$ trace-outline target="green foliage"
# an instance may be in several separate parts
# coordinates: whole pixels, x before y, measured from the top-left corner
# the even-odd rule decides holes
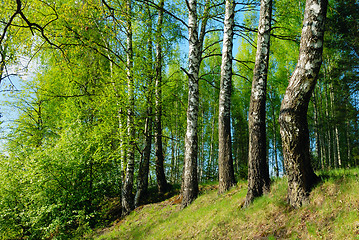
[[[41,144],[23,140],[27,133],[21,130],[30,124],[22,125],[27,119],[21,117],[8,150],[10,156],[2,158],[4,168],[0,169],[4,177],[1,182],[2,204],[0,208],[5,220],[1,222],[0,228],[8,229],[2,232],[12,234],[17,238],[28,236],[34,239],[47,238],[51,236],[64,237],[69,234],[82,234],[96,224],[98,207],[104,196],[111,197],[119,194],[120,184],[118,164],[110,143],[115,140],[111,137],[112,131],[103,123],[89,128],[88,120],[95,118],[90,111],[86,117],[72,107],[71,115],[75,118],[72,123],[62,127],[57,133],[44,137]],[[43,124],[48,126],[44,116]],[[41,113],[46,115],[46,110]],[[42,107],[46,109],[46,105]]]
[[[125,124],[127,103],[126,73],[124,64],[125,50],[122,43],[124,39],[122,21],[127,17],[123,11],[118,11],[111,21],[106,15],[109,9],[95,1],[89,1],[83,4],[73,1],[58,1],[54,3],[43,3],[37,6],[37,1],[30,1],[24,10],[29,17],[34,9],[39,13],[30,19],[42,24],[57,16],[56,20],[47,25],[46,32],[52,42],[61,47],[61,52],[50,48],[42,48],[37,58],[41,66],[37,69],[38,75],[17,94],[9,93],[14,99],[10,105],[19,109],[19,117],[11,126],[11,133],[7,136],[6,155],[2,157],[0,189],[1,196],[0,211],[4,221],[0,221],[1,238],[10,239],[16,238],[43,239],[51,238],[66,239],[81,236],[106,219],[102,214],[107,212],[106,201],[120,195],[125,162],[120,155],[128,146],[120,147],[127,140]],[[136,159],[141,154],[142,134],[146,110],[149,104],[144,99],[152,98],[153,85],[149,76],[153,76],[154,56],[147,48],[147,39],[153,29],[147,29],[148,14],[136,3],[133,19],[135,59],[133,75],[135,80],[135,110],[136,142],[140,148],[136,153]],[[165,134],[177,132],[175,138],[182,144],[183,132],[178,131],[179,126],[184,126],[185,110],[179,102],[185,102],[184,86],[178,82],[183,80],[183,74],[178,73],[177,50],[172,42],[177,41],[181,30],[177,24],[171,24],[168,20],[164,26],[164,38],[163,42],[165,59],[174,69],[165,81],[168,89],[163,98],[168,104],[176,102],[179,110],[176,114],[170,108],[164,120],[166,128]],[[180,181],[181,152],[177,150],[177,169],[173,176],[173,182]],[[11,40],[17,37],[21,40],[24,33],[20,31],[15,35],[8,35],[7,44],[16,47]],[[120,1],[111,6],[120,9],[124,2]],[[26,41],[37,52],[36,42]],[[175,124],[170,120],[175,114],[179,121]],[[116,219],[121,213],[121,208],[115,216],[108,216]],[[45,14],[42,19],[40,13]]]

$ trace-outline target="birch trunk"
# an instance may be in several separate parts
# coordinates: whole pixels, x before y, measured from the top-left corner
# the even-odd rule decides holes
[[[197,4],[196,0],[189,0],[188,6],[189,8],[189,61],[188,84],[189,88],[188,97],[187,122],[187,127],[185,141],[185,150],[184,167],[182,191],[183,198],[181,207],[183,208],[187,206],[197,197],[198,193],[197,164],[198,141],[197,130],[198,113],[199,97],[198,76],[201,54],[199,47],[198,37],[197,14]]]
[[[158,13],[158,20],[156,34],[156,72],[155,95],[155,104],[156,108],[155,115],[155,142],[156,164],[156,173],[158,190],[161,194],[167,192],[168,184],[166,180],[164,169],[164,160],[162,138],[162,46],[161,41],[162,37],[163,13],[164,0],[161,0],[160,3]]]
[[[350,167],[351,159],[351,152],[350,135],[350,124],[348,119],[346,122],[346,136],[347,152],[347,161],[348,167]],[[357,164],[353,165],[356,166],[356,165]]]
[[[203,14],[205,17],[201,24],[201,29],[200,34],[198,33],[197,12],[197,0],[189,0],[187,5],[189,12],[189,20],[188,24],[189,30],[189,69],[187,74],[188,76],[188,97],[187,120],[187,125],[185,141],[185,150],[182,187],[182,195],[183,197],[181,207],[182,209],[189,205],[198,195],[197,159],[198,155],[198,120],[199,98],[199,92],[198,77],[201,60],[202,50],[207,21],[208,12],[208,0],[206,2],[206,7]]]
[[[245,202],[245,206],[248,206],[255,198],[260,196],[269,191],[270,186],[269,171],[266,155],[266,133],[265,114],[266,96],[267,78],[269,55],[272,6],[272,0],[261,0],[260,16],[258,30],[257,49],[254,72],[250,105],[248,118],[249,134],[249,145],[248,168],[248,190]]]
[[[134,87],[132,71],[133,67],[133,59],[132,36],[132,29],[131,18],[132,4],[131,0],[127,0],[126,3],[126,23],[127,53],[127,83],[128,99],[127,122],[128,145],[127,148],[127,161],[126,172],[124,181],[122,189],[122,216],[128,215],[132,211],[133,207],[133,196],[132,196],[134,172],[134,161],[135,141],[134,143],[135,135],[135,131],[133,123],[134,113]]]
[[[335,131],[336,141],[337,153],[338,163],[338,167],[341,168],[342,166],[341,154],[340,149],[339,134],[338,128],[336,124],[335,127]]]
[[[299,207],[309,201],[309,191],[318,179],[311,166],[309,148],[309,134],[307,116],[308,104],[317,80],[322,60],[324,25],[326,15],[328,0],[307,0],[305,9],[301,39],[299,57],[297,65],[290,79],[281,107],[279,121],[281,128],[284,161],[288,177],[288,198],[289,204],[293,207]]]
[[[230,117],[231,95],[232,67],[232,59],[234,19],[234,14],[235,4],[233,0],[226,0],[224,25],[223,46],[220,87],[219,104],[219,117],[218,121],[219,123],[218,127],[219,135],[219,156],[218,160],[219,180],[219,187],[218,191],[220,195],[231,187],[235,185],[235,181],[233,165],[232,150],[231,134]]]

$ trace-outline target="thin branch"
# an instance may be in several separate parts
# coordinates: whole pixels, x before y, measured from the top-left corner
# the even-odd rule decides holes
[[[221,75],[218,73],[207,73],[202,75],[198,78],[201,80],[204,80],[206,82],[214,88],[218,90],[220,90],[220,88],[216,86],[211,82],[205,78],[203,77],[210,75]]]
[[[202,56],[202,60],[206,59],[207,58],[218,56],[218,57],[222,57],[222,54],[218,54],[220,53],[216,54],[209,54],[203,57]]]
[[[253,61],[242,61],[235,58],[231,59],[243,65],[248,69],[250,70],[253,68],[250,68],[247,64],[247,63],[254,64],[256,63]]]
[[[181,101],[182,100],[178,97],[179,96],[173,93],[171,95],[173,96],[180,102],[184,109],[186,109],[186,105]]]
[[[162,8],[154,2],[149,0],[135,0],[138,2],[146,4],[157,9],[158,10],[164,10],[162,11],[175,19],[179,21],[187,28],[188,28],[188,24],[185,21],[171,13],[171,12],[164,8]],[[188,7],[188,1],[186,0],[187,5]]]
[[[36,23],[30,22],[27,18],[23,13],[21,10],[20,13],[19,13],[22,18],[27,24],[30,28],[30,30],[34,29],[40,32],[41,36],[44,38],[47,43],[63,52],[63,50],[57,45],[50,41],[48,37],[46,36],[44,31],[44,27],[42,27],[38,24]]]
[[[179,68],[184,72],[185,72],[185,73],[188,77],[192,77],[191,76],[188,72],[187,70],[182,67]]]
[[[2,41],[4,40],[6,33],[8,29],[11,25],[12,22],[16,16],[16,15],[20,14],[21,10],[21,0],[16,0],[17,8],[17,9],[13,15],[12,15],[4,28],[3,32],[0,38],[0,45],[2,45]]]
[[[251,83],[251,82],[248,78],[244,76],[239,74],[233,73],[233,76],[237,76],[242,78],[246,80],[247,82]]]

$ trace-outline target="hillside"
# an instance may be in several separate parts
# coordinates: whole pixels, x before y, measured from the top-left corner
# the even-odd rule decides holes
[[[91,237],[86,237],[90,239],[359,239],[359,168],[349,170],[339,170],[321,173],[322,182],[313,189],[310,199],[310,204],[299,209],[291,209],[286,202],[286,179],[280,179],[274,180],[270,194],[256,200],[252,206],[245,209],[241,207],[246,193],[246,182],[242,182],[225,194],[218,197],[216,189],[218,185],[210,185],[202,186],[200,196],[194,201],[192,205],[181,211],[178,196],[173,197],[163,202],[146,205],[138,208],[123,220],[115,222],[112,227],[99,230]]]

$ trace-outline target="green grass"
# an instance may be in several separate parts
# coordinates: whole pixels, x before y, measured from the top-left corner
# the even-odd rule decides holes
[[[271,193],[255,200],[249,208],[241,208],[247,191],[247,186],[245,182],[240,183],[225,194],[218,196],[215,184],[202,187],[200,196],[186,209],[180,210],[180,205],[176,202],[178,195],[162,202],[146,205],[134,211],[124,219],[116,223],[111,227],[96,233],[92,239],[262,239],[359,239],[359,168],[350,170],[337,170],[329,172],[321,173],[323,181],[314,188],[310,197],[310,204],[297,209],[290,208],[286,202],[286,191],[287,186],[286,179],[278,179],[272,183]]]

